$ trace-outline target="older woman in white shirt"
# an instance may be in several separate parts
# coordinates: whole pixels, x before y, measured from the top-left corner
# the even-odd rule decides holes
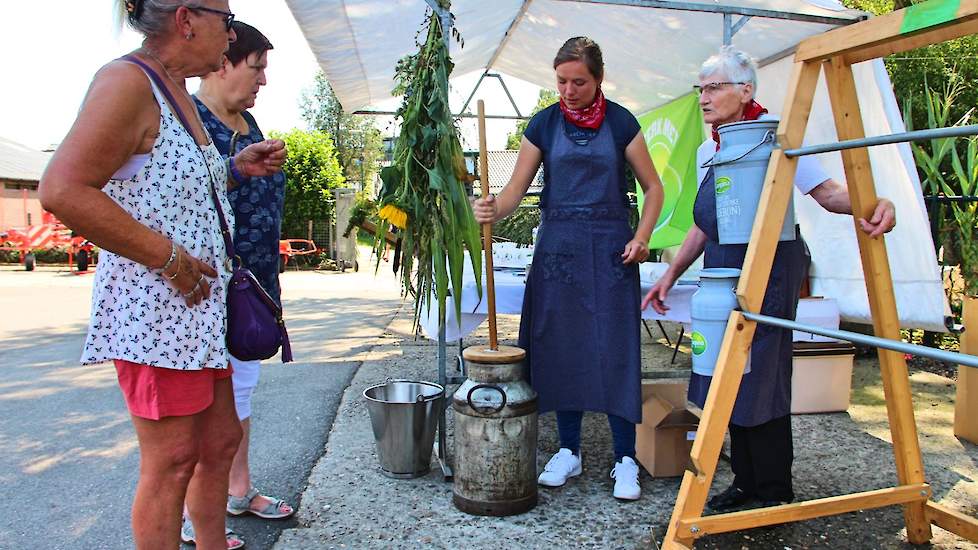
[[[729,510],[756,499],[766,506],[794,500],[791,475],[793,455],[790,414],[792,354],[791,330],[758,325],[752,344],[750,360],[751,371],[743,376],[729,427],[731,438],[731,465],[735,477],[731,486],[710,500],[709,505],[715,511]],[[755,64],[744,52],[725,46],[718,54],[703,63],[699,76],[700,105],[705,121],[713,126],[713,137],[705,141],[698,150],[698,166],[709,160],[719,147],[718,127],[725,124],[765,118],[767,111],[754,100],[757,81]],[[705,267],[742,267],[747,244],[721,245],[718,240],[713,168],[699,170],[700,189],[694,207],[694,222],[673,262],[643,300],[643,309],[649,305],[662,314],[667,308],[664,303],[670,289],[678,278],[702,252]],[[761,313],[782,318],[794,318],[800,289],[809,264],[808,254],[800,235],[794,240],[779,241]],[[801,157],[793,183],[799,191],[812,197],[825,209],[833,213],[852,214],[848,188],[827,176],[813,157]],[[858,220],[862,230],[875,239],[895,226],[894,206],[889,200],[880,199],[871,218]],[[703,407],[712,378],[693,373],[690,380],[689,399]]]

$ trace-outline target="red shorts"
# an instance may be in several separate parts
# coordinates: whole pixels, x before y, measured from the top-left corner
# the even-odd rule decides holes
[[[120,360],[114,360],[120,387],[130,413],[135,416],[152,420],[158,420],[165,417],[194,415],[202,411],[212,404],[214,397],[214,386],[216,381],[232,377],[232,369],[230,365],[225,369],[180,370],[156,367]]]

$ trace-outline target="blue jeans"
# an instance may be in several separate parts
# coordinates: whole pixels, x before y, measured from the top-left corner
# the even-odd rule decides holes
[[[615,462],[620,462],[624,456],[628,456],[634,460],[635,454],[636,429],[635,424],[621,417],[608,414],[608,420],[612,435],[615,458]],[[569,448],[574,454],[579,454],[583,411],[557,411],[556,415],[561,448]]]

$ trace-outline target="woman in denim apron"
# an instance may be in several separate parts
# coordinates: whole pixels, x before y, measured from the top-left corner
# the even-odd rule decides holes
[[[612,432],[616,463],[611,475],[615,480],[614,497],[632,501],[640,496],[635,450],[635,424],[641,421],[640,292],[637,264],[648,258],[648,242],[662,203],[662,186],[653,167],[637,120],[621,106],[605,99],[600,89],[604,68],[599,47],[589,39],[582,37],[569,39],[554,58],[560,102],[537,113],[526,127],[513,177],[498,197],[478,200],[473,207],[479,223],[492,223],[514,212],[542,161],[546,180],[540,203],[542,220],[524,298],[519,343],[527,352],[532,386],[539,395],[539,412],[556,411],[561,446],[537,481],[544,486],[560,486],[581,472],[580,434],[583,411],[607,413]],[[629,225],[628,183],[625,177],[626,163],[632,167],[646,195],[637,230],[633,233]]]

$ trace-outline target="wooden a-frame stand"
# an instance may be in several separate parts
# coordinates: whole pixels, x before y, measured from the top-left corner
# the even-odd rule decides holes
[[[931,490],[925,479],[914,415],[908,372],[902,353],[879,349],[879,358],[899,486],[754,510],[706,516],[702,515],[757,324],[734,310],[729,321],[697,434],[663,543],[665,549],[691,548],[695,539],[701,536],[895,505],[902,505],[909,542],[919,544],[930,540],[932,523],[972,541],[978,541],[978,520],[929,501]],[[865,137],[851,64],[978,33],[978,0],[932,1],[809,38],[798,45],[782,118],[778,130],[779,148],[772,154],[737,292],[741,310],[759,313],[769,277],[778,238],[793,187],[797,158],[788,158],[783,151],[801,146],[821,68],[825,74],[839,141]],[[856,231],[876,336],[899,341],[900,331],[887,253],[882,239],[870,239],[856,227]],[[854,217],[870,217],[877,201],[868,153],[865,147],[841,151]]]

